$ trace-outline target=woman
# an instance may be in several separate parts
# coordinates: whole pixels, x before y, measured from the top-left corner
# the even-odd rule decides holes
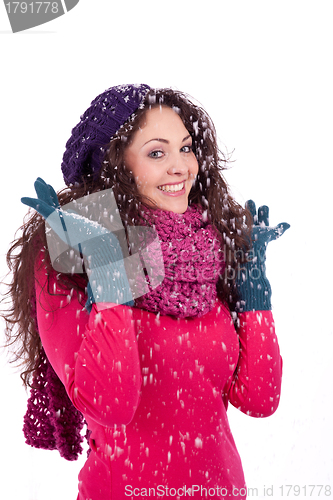
[[[90,449],[88,459],[79,476],[79,500],[121,499],[160,496],[211,498],[245,498],[246,490],[241,462],[229,427],[226,410],[229,401],[243,412],[255,417],[270,416],[279,404],[282,366],[270,305],[271,288],[265,274],[265,249],[268,242],[283,233],[290,226],[284,223],[274,228],[268,228],[268,207],[261,207],[257,216],[253,201],[245,211],[232,198],[221,173],[226,163],[218,150],[215,129],[208,115],[181,93],[168,89],[151,89],[146,85],[128,85],[110,88],[96,98],[81,118],[66,146],[62,167],[67,188],[58,195],[40,177],[35,184],[38,199],[22,198],[23,202],[37,210],[24,225],[22,237],[14,243],[8,255],[8,262],[14,272],[9,294],[14,305],[6,317],[8,341],[18,342],[17,357],[25,359],[26,369],[21,376],[27,386],[33,373],[33,388],[25,423],[26,441],[36,447],[57,448],[68,459],[76,458],[80,448],[82,414],[87,424]],[[13,335],[14,324],[19,330]]]

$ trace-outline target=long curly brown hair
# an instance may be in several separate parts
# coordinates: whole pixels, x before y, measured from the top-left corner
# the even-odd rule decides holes
[[[147,110],[160,105],[168,106],[178,113],[193,140],[193,149],[199,165],[199,171],[189,196],[189,204],[199,204],[206,212],[208,220],[215,226],[222,236],[226,270],[218,283],[218,295],[233,312],[237,297],[234,276],[236,267],[241,257],[248,249],[251,215],[232,198],[223,174],[230,160],[219,150],[215,128],[209,115],[198,105],[194,104],[186,94],[172,89],[151,89],[146,96],[144,104],[118,131],[104,148],[106,152],[98,176],[85,172],[80,183],[67,187],[57,194],[61,206],[86,195],[112,187],[118,206],[120,215],[125,228],[138,222],[142,213],[140,207],[154,205],[154,201],[143,196],[138,192],[133,175],[125,164],[125,152],[137,131],[143,124]],[[36,308],[34,265],[41,249],[45,251],[48,274],[54,273],[47,251],[44,218],[30,209],[20,230],[20,235],[14,240],[7,254],[7,262],[12,279],[8,285],[8,290],[2,302],[8,306],[2,314],[6,322],[6,346],[14,346],[12,362],[21,361],[20,366],[24,366],[21,377],[25,386],[30,385],[32,373],[39,364],[41,343],[36,322]],[[86,292],[87,279],[86,275],[72,275],[57,273],[57,279],[67,296],[68,288],[77,290],[83,303]]]

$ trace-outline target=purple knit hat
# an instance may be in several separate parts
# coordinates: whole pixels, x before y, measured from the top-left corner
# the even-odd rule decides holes
[[[110,141],[113,136],[118,130],[131,116],[136,110],[142,108],[144,99],[150,87],[144,84],[128,84],[109,88],[93,100],[90,106],[81,117],[80,121],[72,130],[72,134],[66,144],[66,150],[63,156],[62,169],[64,179],[67,185],[81,181],[83,176],[89,174],[98,172],[102,165],[102,161],[105,151],[105,147]]]

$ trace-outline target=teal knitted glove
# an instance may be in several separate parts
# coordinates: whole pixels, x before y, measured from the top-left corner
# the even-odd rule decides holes
[[[278,238],[291,226],[287,223],[281,223],[274,227],[269,227],[269,208],[266,206],[261,206],[256,214],[256,205],[252,200],[248,200],[246,206],[252,215],[254,223],[251,236],[252,246],[246,257],[246,262],[238,269],[236,279],[236,286],[239,296],[239,300],[235,311],[240,312],[258,310],[271,310],[271,287],[266,275],[266,249],[269,242]]]
[[[38,211],[57,235],[72,248],[78,248],[85,258],[86,267],[89,280],[88,287],[88,299],[85,307],[90,311],[93,303],[104,302],[110,302],[118,304],[134,305],[133,298],[125,269],[122,251],[117,237],[100,224],[74,212],[63,210],[59,205],[57,196],[52,186],[46,184],[42,179],[38,178],[35,183],[35,188],[38,198],[21,198],[22,202]]]

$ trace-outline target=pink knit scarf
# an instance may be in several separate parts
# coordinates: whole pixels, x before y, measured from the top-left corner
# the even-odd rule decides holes
[[[165,268],[165,278],[162,284],[136,300],[134,305],[146,310],[180,318],[198,316],[202,316],[214,308],[217,293],[216,286],[219,276],[223,271],[225,265],[221,248],[221,237],[215,228],[206,222],[205,214],[200,207],[191,206],[182,214],[157,210],[147,210],[146,215],[152,219],[160,240]],[[24,432],[27,444],[38,448],[58,449],[61,455],[68,460],[76,460],[82,449],[81,445],[82,439],[80,432],[84,424],[84,418],[72,404],[61,381],[57,376],[49,362],[42,347],[40,358],[40,363],[34,374],[34,383],[28,403],[28,407],[24,422]],[[33,312],[37,322],[36,311]]]
[[[152,221],[158,234],[161,245],[165,270],[165,277],[161,285],[135,301],[135,306],[152,312],[175,316],[179,318],[190,317],[202,317],[214,307],[217,293],[216,287],[219,276],[223,272],[225,264],[223,260],[223,254],[221,246],[221,236],[213,226],[207,223],[204,210],[197,206],[190,206],[184,214],[180,214],[161,210],[146,209],[145,213]]]

